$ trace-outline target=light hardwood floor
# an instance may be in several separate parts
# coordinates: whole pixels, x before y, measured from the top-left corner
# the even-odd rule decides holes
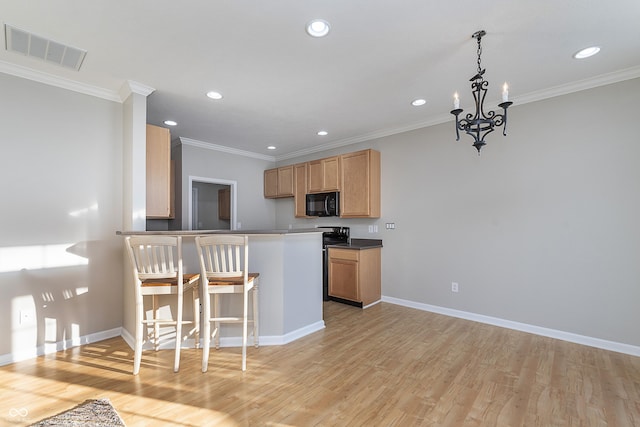
[[[248,348],[248,371],[240,371],[240,348],[227,348],[211,351],[209,372],[200,372],[201,350],[183,349],[180,373],[172,373],[172,350],[145,351],[139,376],[131,376],[133,352],[120,337],[0,368],[0,425],[25,425],[69,408],[89,398],[109,398],[128,426],[416,426],[640,426],[640,358],[383,303],[364,310],[332,302],[324,304],[326,329],[284,346]]]

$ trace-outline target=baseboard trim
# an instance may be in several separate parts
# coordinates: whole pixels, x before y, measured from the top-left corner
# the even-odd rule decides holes
[[[401,299],[392,297],[383,296],[381,301],[402,306],[449,316],[497,326],[561,340],[588,346],[635,356],[640,356],[640,346],[637,346],[580,335],[563,331],[546,328],[473,313]]]
[[[324,319],[317,322],[303,327],[280,336],[260,336],[260,345],[284,345],[299,339],[303,337],[321,330],[325,328]],[[241,341],[237,341],[239,343],[235,345],[241,345]]]
[[[76,339],[69,340],[48,344],[27,350],[4,355],[0,355],[0,366],[2,366],[21,361],[31,359],[44,355],[82,345],[89,344],[111,338],[121,336],[131,349],[134,349],[135,340],[134,336],[127,330],[122,327],[83,336]],[[284,345],[310,334],[321,330],[325,328],[325,322],[322,320],[312,324],[279,336],[259,336],[259,343],[261,346]],[[220,347],[238,347],[242,345],[242,337],[222,337],[220,341]],[[195,341],[192,339],[186,339],[181,346],[184,348],[195,348]],[[174,349],[173,341],[167,340],[160,345],[160,349]],[[147,350],[153,349],[151,345],[147,343],[142,349]],[[254,345],[250,336],[249,341],[249,345]]]
[[[119,327],[104,331],[95,333],[68,340],[53,343],[49,343],[36,347],[14,352],[0,356],[0,366],[21,361],[35,358],[44,355],[53,353],[82,345],[89,344],[122,335],[123,328]]]
[[[311,324],[290,332],[283,335],[259,336],[259,343],[261,346],[284,345],[294,341],[312,333],[319,331],[325,328],[325,322],[322,320],[315,323]],[[220,347],[240,347],[242,344],[242,337],[221,337],[220,342]],[[133,335],[129,333],[126,329],[122,328],[122,336],[126,343],[133,349],[135,343],[135,339]],[[183,341],[182,348],[195,348],[195,341],[191,339]],[[160,345],[160,349],[174,349],[172,340],[168,340]],[[143,346],[143,350],[149,350],[153,347],[147,343]],[[250,334],[248,341],[249,346],[254,345]]]

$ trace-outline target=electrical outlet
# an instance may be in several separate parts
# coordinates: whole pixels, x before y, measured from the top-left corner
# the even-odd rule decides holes
[[[459,289],[459,284],[456,282],[452,282],[451,285],[451,291],[455,293],[458,293]]]
[[[20,310],[19,315],[20,316],[19,323],[21,325],[25,325],[32,324],[35,320],[35,312],[31,310]]]

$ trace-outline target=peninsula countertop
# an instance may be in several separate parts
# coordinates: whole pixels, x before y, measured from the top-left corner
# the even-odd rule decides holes
[[[286,235],[293,234],[316,233],[321,233],[322,230],[315,228],[303,228],[299,229],[275,229],[249,230],[172,230],[150,231],[116,231],[116,234],[125,236],[136,235],[160,235],[189,236],[213,234],[232,234],[255,235]]]

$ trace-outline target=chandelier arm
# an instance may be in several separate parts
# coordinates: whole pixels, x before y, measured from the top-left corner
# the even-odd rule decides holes
[[[459,114],[464,110],[459,108],[451,111],[450,113],[455,116],[455,121],[456,137],[456,141],[459,141],[459,129],[462,129],[461,124],[459,120]]]
[[[503,114],[498,116],[502,119],[501,120],[499,124],[497,120],[495,125],[499,126],[503,124],[503,136],[507,136],[507,110],[510,105],[512,105],[512,102],[508,101],[500,104],[499,103],[499,107],[503,108]]]

